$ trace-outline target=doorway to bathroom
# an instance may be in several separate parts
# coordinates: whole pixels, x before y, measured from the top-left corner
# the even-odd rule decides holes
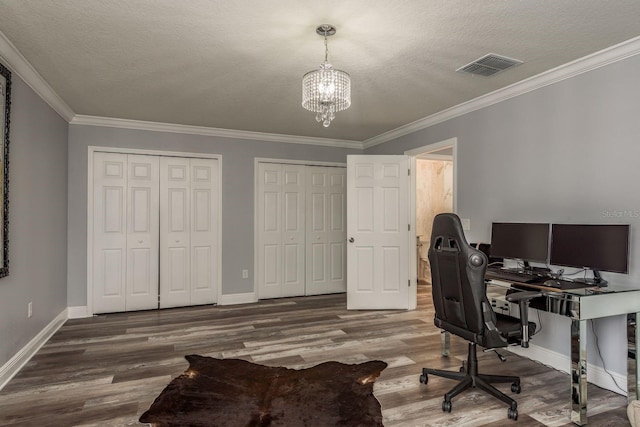
[[[412,157],[412,175],[415,181],[413,195],[415,199],[414,203],[415,221],[414,225],[416,243],[415,270],[418,284],[422,285],[430,283],[431,278],[429,262],[427,257],[433,219],[437,214],[445,212],[455,212],[455,168],[456,138],[412,150],[406,153]]]

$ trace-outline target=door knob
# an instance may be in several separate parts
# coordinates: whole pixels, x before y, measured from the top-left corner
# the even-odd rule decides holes
[[[349,240],[350,243],[353,243],[355,241],[353,237],[352,236]]]

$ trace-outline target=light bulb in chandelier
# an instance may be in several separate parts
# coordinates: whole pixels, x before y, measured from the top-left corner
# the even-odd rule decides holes
[[[332,72],[326,72],[321,74],[321,79],[318,83],[317,90],[321,97],[324,102],[330,102],[335,95],[336,90],[335,77]],[[321,69],[326,70],[331,70],[332,67],[331,64],[326,63],[321,66]]]
[[[324,36],[325,46],[325,60],[319,69],[308,72],[303,76],[302,87],[302,106],[306,109],[316,113],[316,120],[322,123],[324,127],[329,127],[332,121],[335,117],[335,112],[346,110],[351,105],[350,92],[350,77],[348,73],[340,70],[334,69],[328,61],[328,50],[327,37],[333,35],[336,31],[334,27],[327,24],[319,26],[316,30],[317,34]]]

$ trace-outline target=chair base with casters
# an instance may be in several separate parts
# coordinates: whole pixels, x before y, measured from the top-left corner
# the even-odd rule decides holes
[[[446,378],[459,380],[459,383],[452,389],[444,395],[444,399],[442,405],[442,410],[446,412],[451,412],[452,408],[452,398],[464,391],[470,388],[478,388],[510,405],[507,414],[509,419],[517,420],[518,416],[517,402],[493,386],[492,383],[511,383],[511,391],[517,394],[521,392],[520,382],[520,378],[516,376],[488,375],[478,373],[477,344],[469,341],[468,348],[468,355],[466,363],[466,369],[463,365],[458,372],[427,368],[423,368],[420,378],[420,383],[427,384],[430,374]]]

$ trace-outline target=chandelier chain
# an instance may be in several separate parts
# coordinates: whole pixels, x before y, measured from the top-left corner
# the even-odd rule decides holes
[[[325,30],[324,40],[325,48],[325,63],[329,62],[328,61],[328,43],[327,34]]]

